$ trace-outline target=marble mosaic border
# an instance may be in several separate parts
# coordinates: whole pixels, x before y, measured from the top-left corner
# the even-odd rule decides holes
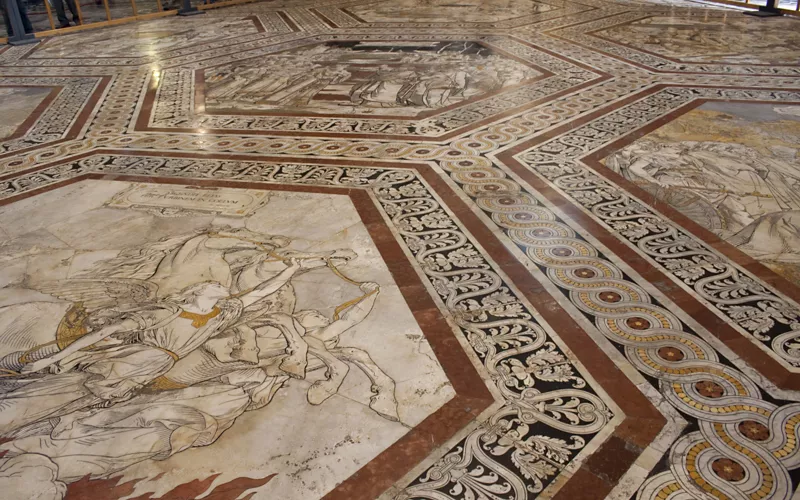
[[[628,241],[632,249],[697,297],[704,304],[727,321],[788,371],[800,372],[800,358],[788,345],[800,339],[800,306],[746,269],[722,255],[712,247],[674,223],[649,206],[645,200],[629,195],[612,182],[602,178],[592,169],[588,169],[581,160],[595,150],[658,119],[662,119],[666,113],[698,99],[739,99],[748,101],[787,102],[800,101],[800,92],[717,89],[703,89],[660,86],[630,98],[628,104],[584,124],[574,126],[552,139],[533,139],[514,148],[514,159],[544,179],[574,204],[584,207],[588,214],[618,237]],[[727,297],[731,292],[736,297],[733,302]],[[744,357],[748,354],[742,349],[739,354]],[[511,156],[505,152],[500,158]]]
[[[797,69],[713,64],[682,65],[608,44],[609,53],[596,36],[570,40],[571,34],[605,21],[597,18],[641,7],[587,0],[603,9],[516,30],[514,34],[553,52],[568,53],[596,75],[602,70],[613,74],[546,98],[551,101],[516,110],[493,123],[476,124],[446,145],[422,144],[426,138],[404,137],[405,142],[379,135],[331,134],[329,139],[316,138],[313,130],[277,137],[244,137],[191,133],[176,135],[132,132],[126,120],[102,116],[84,139],[0,160],[7,169],[2,191],[8,195],[54,182],[71,174],[72,155],[101,147],[132,148],[126,153],[170,157],[169,151],[188,150],[245,161],[235,153],[274,154],[274,162],[323,162],[316,157],[426,162],[440,167],[446,174],[421,172],[430,186],[450,186],[462,194],[457,217],[463,222],[476,213],[480,218],[471,231],[504,243],[496,249],[478,240],[550,325],[557,325],[561,338],[626,415],[611,437],[570,476],[565,471],[539,494],[573,500],[589,489],[595,497],[613,491],[613,498],[628,498],[645,482],[637,498],[704,498],[710,490],[730,496],[789,498],[796,487],[799,467],[800,411],[797,394],[782,389],[795,389],[796,375],[765,350],[752,348],[754,342],[699,300],[692,286],[676,285],[675,278],[626,235],[615,235],[607,211],[594,214],[593,190],[614,200],[626,193],[585,165],[593,152],[695,100],[718,96],[727,99],[797,101]],[[687,429],[657,438],[658,446],[638,443],[635,431],[663,428],[663,415],[637,417],[617,391],[616,383],[592,363],[607,364],[640,379],[640,390],[629,396],[641,398],[648,409],[656,404],[669,419],[688,419]],[[435,479],[468,483],[470,462],[441,449],[442,462],[424,465]],[[740,461],[757,484],[727,484],[714,473],[710,464],[721,459]],[[199,58],[234,57],[237,50],[262,50],[265,45],[306,35],[283,33],[268,41],[268,34],[230,49],[217,48]],[[120,101],[135,100],[147,72],[144,66],[138,74],[121,74]],[[627,197],[622,206],[663,228],[670,222],[639,199]],[[330,30],[307,9],[287,9],[286,17],[311,30]],[[503,499],[532,497],[538,495],[518,487],[530,479],[519,475],[512,488],[493,493]],[[35,67],[16,68],[28,75],[96,70],[101,68]],[[671,98],[644,100],[665,88],[667,82],[684,89]],[[782,290],[745,273],[775,301]],[[167,62],[171,66],[202,64],[188,52]],[[713,248],[701,250],[729,268],[737,268]],[[688,245],[705,245],[683,229],[677,231]],[[1,60],[12,62],[21,51],[0,52]],[[468,485],[445,497],[465,498],[470,490]],[[464,437],[464,451],[483,446],[480,440],[468,443]],[[769,432],[769,440],[756,439],[753,429]],[[616,353],[597,354],[608,345],[616,345]],[[354,29],[349,36],[380,36]],[[615,467],[603,462],[608,456],[618,458]],[[605,355],[625,359],[614,365]],[[340,166],[359,161],[339,159]],[[565,310],[576,317],[564,320]]]
[[[453,23],[431,22],[371,22],[363,19],[349,9],[348,5],[326,6],[308,9],[319,17],[331,28],[346,28],[359,25],[370,28],[397,28],[426,29],[433,28],[449,30],[485,28],[486,29],[509,29],[549,20],[584,11],[588,7],[562,2],[538,2],[554,8],[544,11],[495,21],[481,22],[459,22]],[[357,2],[353,5],[361,4]]]
[[[676,12],[656,11],[644,13],[640,11],[624,12],[611,12],[604,16],[563,27],[554,28],[547,34],[563,39],[605,55],[623,60],[631,64],[659,73],[676,73],[781,76],[800,75],[800,65],[787,65],[732,63],[708,63],[686,62],[649,52],[640,48],[622,44],[600,36],[602,31],[616,26],[659,15],[676,16]],[[689,18],[709,18],[725,15],[725,13],[707,12],[681,12],[679,15]]]
[[[426,498],[425,491],[446,490],[455,487],[477,488],[468,478],[482,471],[497,482],[512,486],[506,491],[508,500],[543,491],[560,475],[587,473],[580,457],[597,447],[595,439],[605,439],[606,444],[590,458],[605,455],[619,463],[619,448],[632,438],[640,451],[657,435],[665,420],[625,377],[606,360],[590,359],[592,376],[601,366],[602,379],[617,378],[615,392],[624,394],[615,397],[623,411],[610,409],[597,394],[583,366],[572,362],[537,312],[529,308],[531,289],[521,298],[493,268],[497,265],[484,260],[479,249],[501,255],[503,246],[491,242],[493,236],[476,220],[469,225],[484,232],[477,245],[454,221],[450,204],[463,205],[456,210],[459,220],[475,217],[451,191],[427,168],[382,168],[371,162],[370,166],[358,167],[355,161],[304,162],[299,164],[286,159],[247,161],[243,158],[214,160],[185,154],[152,157],[98,152],[64,165],[47,168],[5,184],[3,204],[85,178],[139,179],[162,177],[178,183],[199,179],[234,187],[253,183],[331,186],[370,190],[407,249],[425,274],[452,324],[458,327],[489,374],[493,389],[505,403],[453,447],[440,450],[445,456],[398,494],[398,498]],[[530,283],[530,275],[509,255],[504,255],[500,268],[518,266],[514,275]],[[645,429],[638,429],[632,415],[653,422]],[[633,463],[639,452],[629,451],[621,463]],[[449,192],[445,206],[437,200],[445,190]],[[493,453],[486,454],[486,442],[495,443]],[[559,315],[553,302],[551,320]],[[561,488],[567,479],[561,478],[554,485]],[[590,344],[584,343],[596,355],[599,351]],[[438,196],[430,195],[429,183]],[[579,344],[572,338],[570,349]],[[14,196],[7,188],[16,187]]]
[[[208,133],[233,133],[251,135],[287,135],[302,133],[310,135],[364,138],[431,140],[445,140],[465,131],[534,106],[544,101],[591,84],[608,76],[533,45],[506,37],[462,34],[450,34],[434,37],[438,40],[474,40],[531,66],[542,73],[543,77],[494,95],[482,96],[475,101],[427,118],[411,119],[396,117],[357,118],[353,117],[224,115],[199,115],[195,113],[196,80],[194,72],[209,67],[208,63],[194,63],[176,70],[163,70],[158,86],[149,84],[134,130],[144,132],[192,133],[202,129]],[[431,40],[431,36],[388,34],[338,33],[327,35],[317,35],[270,45],[254,52],[241,53],[236,57],[214,62],[215,66],[308,45],[334,41],[352,40],[425,41]]]
[[[111,81],[113,77],[39,77],[34,80],[28,77],[5,75],[0,78],[0,86],[9,87],[51,87],[53,91],[29,116],[18,132],[2,141],[0,145],[0,158],[7,157],[26,152],[44,145],[49,145],[76,138],[91,116],[92,112]]]
[[[13,55],[7,54],[5,58],[0,58],[0,63],[4,64],[13,63],[15,68],[26,67],[66,68],[73,67],[89,67],[116,68],[127,66],[133,67],[154,64],[161,65],[168,61],[186,59],[196,62],[198,51],[213,54],[220,51],[220,42],[222,42],[222,51],[240,45],[257,43],[268,37],[298,31],[298,27],[280,13],[267,12],[245,16],[212,17],[205,19],[206,24],[221,23],[226,19],[252,20],[257,31],[246,35],[226,37],[216,40],[209,40],[196,45],[188,44],[181,47],[166,50],[153,54],[125,57],[100,56],[96,57],[41,57],[37,55],[41,50],[40,45],[27,46]],[[180,26],[193,20],[184,18],[163,18],[151,22],[166,24],[176,23]],[[99,30],[118,29],[115,27],[106,27]],[[55,38],[44,40],[43,43],[52,42]],[[193,18],[202,22],[204,18]],[[79,34],[66,36],[81,36]]]
[[[34,85],[27,85],[23,88],[28,88],[49,89],[49,92],[31,112],[28,116],[17,128],[12,134],[6,136],[2,138],[3,143],[2,148],[7,148],[6,143],[25,136],[36,122],[40,116],[50,105],[60,93],[61,86]],[[21,88],[20,86],[4,84],[0,83],[0,88]],[[8,151],[13,151],[13,145]]]

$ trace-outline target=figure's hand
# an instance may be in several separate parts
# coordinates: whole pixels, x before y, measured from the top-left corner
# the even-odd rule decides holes
[[[260,319],[265,323],[269,325],[279,329],[291,327],[293,326],[293,317],[287,314],[283,313],[271,313],[264,316]]]
[[[380,291],[380,285],[376,283],[372,282],[365,282],[360,285],[360,288],[363,293],[368,294],[376,293]]]
[[[40,360],[35,362],[24,365],[20,371],[20,374],[25,375],[31,374],[39,371],[49,367],[51,363],[46,360]]]
[[[288,270],[290,270],[293,272],[297,272],[301,267],[300,261],[296,258],[292,257],[285,261]]]
[[[323,258],[306,258],[301,260],[300,261],[300,269],[306,271],[317,269],[327,266],[327,261]]]

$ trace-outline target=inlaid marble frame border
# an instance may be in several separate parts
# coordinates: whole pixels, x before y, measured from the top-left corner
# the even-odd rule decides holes
[[[62,88],[61,86],[37,85],[16,85],[0,84],[0,88],[30,88],[49,89],[49,92],[35,108],[31,112],[28,116],[16,129],[13,133],[0,139],[0,141],[5,142],[24,137],[42,114],[48,108],[58,95]]]
[[[45,145],[50,146],[62,143],[77,138],[88,123],[114,77],[110,76],[20,76],[4,74],[0,79],[0,87],[23,87],[52,88],[51,92],[32,112],[14,134],[0,141],[0,159],[31,151]]]
[[[462,103],[456,103],[440,108],[435,108],[420,112],[413,116],[404,116],[382,115],[378,112],[371,115],[362,114],[324,113],[309,111],[308,116],[320,118],[332,118],[398,121],[419,121],[432,118],[452,110],[473,105],[483,100],[511,92],[516,89],[534,84],[544,79],[552,77],[554,73],[548,70],[498,48],[489,42],[474,42],[490,50],[495,54],[517,62],[536,71],[538,75],[517,84],[473,97]],[[231,63],[222,63],[203,67],[194,71],[194,113],[216,116],[232,116],[241,115],[248,116],[297,117],[299,113],[291,113],[283,111],[269,111],[225,109],[213,111],[206,110],[205,97],[205,71],[211,69],[229,65]],[[260,58],[255,56],[250,58],[236,60],[237,63]],[[336,42],[362,41],[357,40],[337,39]],[[271,54],[278,55],[287,51],[278,51]]]
[[[136,55],[127,57],[115,56],[96,56],[88,57],[84,55],[77,57],[68,55],[56,57],[39,56],[41,49],[56,41],[58,37],[48,37],[38,44],[30,47],[26,52],[18,56],[12,67],[40,67],[55,68],[78,67],[100,67],[111,68],[134,67],[150,64],[162,65],[172,59],[189,56],[195,57],[206,52],[218,50],[220,46],[227,47],[256,42],[266,35],[277,35],[289,33],[300,30],[281,12],[263,13],[246,16],[217,17],[213,19],[220,22],[232,18],[251,21],[255,30],[251,34],[225,37],[220,40],[209,40],[198,44],[188,44],[163,50],[156,54]],[[163,18],[147,21],[153,23],[174,21],[179,18]],[[98,28],[104,30],[113,29],[113,27]],[[65,36],[77,36],[72,34]]]
[[[616,26],[627,24],[658,15],[675,16],[673,12],[657,11],[646,13],[632,11],[612,12],[595,19],[584,20],[573,24],[557,27],[547,31],[547,35],[569,42],[649,71],[660,74],[675,73],[710,75],[796,76],[800,75],[800,64],[788,64],[782,65],[770,64],[714,62],[687,62],[649,51],[640,47],[631,46],[600,36],[601,32]],[[687,17],[716,17],[723,14],[712,12],[683,12],[679,15]]]
[[[436,306],[409,261],[405,257],[390,228],[377,211],[375,200],[367,190],[333,186],[254,182],[227,182],[223,180],[91,173],[86,172],[40,190],[0,200],[0,207],[48,191],[86,180],[107,180],[144,183],[249,189],[262,189],[272,191],[318,193],[348,196],[389,271],[402,296],[456,392],[454,397],[369,462],[354,475],[327,494],[325,498],[358,499],[369,500],[394,483],[403,473],[465,426],[497,402],[463,350],[453,347],[453,329]]]
[[[586,31],[587,34],[608,43],[619,45],[633,51],[639,51],[657,58],[661,58],[678,64],[701,65],[715,63],[708,63],[692,61],[686,61],[678,57],[661,54],[639,47],[613,39],[602,34],[605,31],[611,27],[606,27],[601,29]],[[707,13],[686,13],[682,15],[687,18],[698,18],[709,19],[725,17],[728,13]],[[761,63],[723,63],[739,66],[765,67],[776,66],[790,66],[788,67],[800,66],[799,64],[783,64]],[[642,20],[658,16],[664,13],[651,13],[640,15],[635,18],[617,24],[612,27],[632,24]]]
[[[328,26],[334,29],[338,28],[351,27],[357,25],[370,28],[408,28],[475,29],[479,28],[490,29],[511,29],[540,22],[548,21],[588,10],[597,10],[598,7],[582,4],[550,2],[538,1],[553,8],[549,10],[512,17],[496,21],[482,22],[469,22],[463,21],[446,23],[421,21],[415,22],[394,22],[366,21],[357,14],[351,11],[348,5],[330,6],[320,6],[308,9],[310,12],[319,18]]]
[[[668,421],[656,407],[591,338],[577,322],[565,314],[558,301],[544,288],[476,215],[471,207],[427,164],[372,162],[244,155],[204,155],[176,153],[99,150],[50,165],[45,165],[3,182],[0,196],[6,196],[0,203],[5,204],[85,179],[98,178],[152,182],[199,183],[210,182],[217,186],[272,189],[273,183],[257,182],[258,176],[251,174],[236,177],[227,171],[224,178],[204,179],[201,170],[202,161],[249,162],[287,165],[294,162],[305,165],[352,167],[376,171],[383,168],[410,171],[443,202],[442,206],[464,229],[479,250],[494,262],[503,283],[507,283],[525,308],[521,314],[546,327],[549,339],[555,339],[568,350],[566,359],[578,359],[578,375],[590,377],[593,390],[606,394],[603,399],[614,408],[611,420],[558,475],[550,478],[543,493],[567,500],[579,498],[590,483],[593,492],[604,495],[612,490],[619,479],[661,435]],[[133,157],[157,161],[172,158],[197,160],[197,165],[181,175],[153,172],[147,173],[136,167],[115,168],[86,167],[100,158]],[[361,491],[367,491],[362,498],[373,498],[388,486],[387,482],[393,471],[376,465],[364,469],[343,483],[347,493],[341,496],[332,492],[327,498],[361,498]],[[488,416],[475,423],[481,431],[501,432]],[[440,449],[429,448],[433,455],[425,463],[451,451],[452,441]],[[446,307],[445,315],[463,315],[467,312],[460,306],[454,309],[439,302],[439,308]],[[458,349],[468,348],[465,340],[452,337],[451,346]],[[517,470],[515,482],[527,486],[530,480]],[[401,264],[396,257],[387,262],[393,275]],[[491,380],[500,385],[508,374],[498,378],[496,373]],[[409,277],[398,277],[400,287]],[[427,442],[416,442],[414,446],[430,446]],[[520,404],[506,399],[503,405]],[[364,189],[354,185],[348,190]],[[549,397],[546,390],[540,397]],[[488,310],[482,306],[477,312]]]
[[[789,90],[771,91],[761,89],[705,87],[659,84],[631,95],[618,102],[614,111],[598,110],[540,136],[520,143],[497,154],[496,158],[553,204],[585,231],[619,256],[648,282],[676,304],[729,348],[739,357],[762,374],[779,389],[800,390],[799,366],[793,366],[779,357],[769,345],[769,341],[758,339],[728,316],[715,308],[713,301],[703,300],[677,277],[678,269],[671,269],[663,262],[657,263],[634,242],[617,231],[611,230],[603,218],[594,213],[579,192],[594,189],[612,193],[626,199],[621,205],[643,207],[642,217],[654,221],[662,220],[677,234],[690,238],[691,244],[708,252],[718,252],[724,256],[710,261],[739,270],[740,279],[761,280],[764,292],[800,311],[798,288],[717,237],[698,230],[699,226],[655,200],[649,203],[654,197],[598,163],[609,152],[635,140],[705,102],[717,100],[753,103],[797,104],[798,91]],[[564,157],[553,161],[561,163],[557,171],[544,165],[549,162],[549,152],[542,152],[545,147],[562,148],[564,144],[581,144]],[[578,181],[562,181],[559,176],[581,178],[584,164],[590,177]],[[640,125],[628,119],[633,115],[649,116]],[[771,92],[785,94],[784,99],[764,100]],[[659,102],[660,96],[671,89],[678,94]],[[602,139],[593,129],[594,125],[603,133]],[[748,91],[753,93],[753,99],[743,98]],[[594,181],[592,175],[603,181]]]
[[[601,161],[612,153],[637,141],[643,137],[707,103],[714,102],[775,105],[775,101],[764,101],[725,99],[699,98],[672,111],[666,115],[582,158],[581,161],[596,172],[622,187],[631,194],[641,199],[652,199],[653,203],[657,203],[656,199],[637,184],[626,179],[621,175],[604,166]],[[800,303],[800,284],[791,282],[694,221],[669,205],[659,203],[659,211],[680,226],[706,242],[710,246],[793,300]],[[781,101],[780,105],[800,105],[800,101]]]
[[[486,46],[499,54],[531,67],[542,74],[522,84],[479,96],[475,100],[451,109],[436,110],[430,117],[360,117],[356,115],[331,116],[310,114],[293,114],[282,116],[278,113],[263,115],[198,114],[196,107],[198,87],[196,73],[211,65],[208,61],[167,68],[173,75],[162,75],[158,81],[148,77],[143,99],[134,117],[131,131],[179,134],[219,134],[249,136],[291,136],[302,134],[311,137],[394,140],[422,142],[442,142],[566,95],[610,79],[611,75],[528,42],[510,36],[467,33],[449,33],[438,36],[389,33],[369,34],[354,30],[342,31],[331,34],[315,34],[267,45],[228,60],[224,64],[280,52],[297,47],[335,41],[473,41]]]

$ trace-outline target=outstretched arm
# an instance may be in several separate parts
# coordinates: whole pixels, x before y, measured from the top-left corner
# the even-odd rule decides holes
[[[114,334],[136,330],[140,324],[132,319],[125,319],[118,323],[112,324],[90,333],[86,334],[57,353],[53,355],[26,365],[22,368],[21,373],[30,373],[42,370],[58,362],[81,349],[88,347]]]
[[[346,331],[363,321],[369,314],[372,310],[380,290],[379,284],[368,282],[359,286],[365,295],[362,299],[344,312],[339,319],[327,326],[308,334],[323,341],[328,341],[338,337]]]
[[[241,296],[240,299],[245,307],[257,301],[262,298],[272,294],[288,283],[300,268],[300,265],[297,259],[293,258],[289,260],[289,265],[283,271],[271,278],[263,282],[247,293]]]

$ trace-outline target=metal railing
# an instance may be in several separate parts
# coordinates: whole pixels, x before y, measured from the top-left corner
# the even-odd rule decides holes
[[[143,20],[176,15],[189,15],[200,14],[207,9],[250,2],[255,0],[0,0],[0,14],[3,18],[3,25],[0,25],[0,43],[8,43],[13,45],[36,42],[37,38],[97,27],[110,26],[138,20]]]

